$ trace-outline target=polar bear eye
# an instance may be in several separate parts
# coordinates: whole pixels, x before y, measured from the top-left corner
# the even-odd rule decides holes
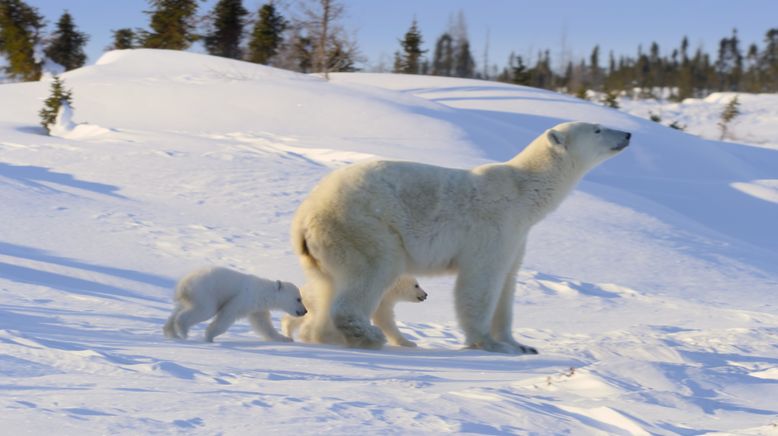
[[[419,284],[415,284],[415,286],[414,287],[418,289],[419,288],[420,288]]]
[[[301,302],[301,298],[297,298],[296,300],[297,302]]]
[[[594,133],[598,134],[601,133],[601,129],[600,128],[596,128],[594,132]]]

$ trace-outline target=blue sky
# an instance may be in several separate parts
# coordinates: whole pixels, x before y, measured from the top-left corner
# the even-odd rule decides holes
[[[646,50],[652,41],[658,41],[663,54],[678,46],[683,35],[688,35],[693,50],[700,45],[714,55],[719,41],[737,27],[744,49],[752,42],[762,43],[765,32],[772,27],[778,27],[778,0],[650,0],[595,0],[583,1],[561,0],[528,1],[516,0],[342,0],[349,12],[344,25],[356,34],[360,48],[371,66],[383,61],[390,66],[392,54],[399,48],[398,41],[416,16],[430,55],[435,40],[447,27],[451,17],[461,10],[466,17],[471,44],[477,64],[481,69],[487,32],[490,36],[489,63],[503,65],[511,51],[534,60],[538,50],[549,48],[556,66],[563,45],[575,59],[587,57],[595,43],[601,46],[601,62],[605,63],[609,49],[617,54],[634,54],[641,43]],[[27,0],[28,4],[37,7],[48,21],[50,31],[65,8],[71,12],[77,25],[91,36],[87,49],[90,63],[94,62],[111,42],[111,30],[123,27],[146,27],[149,18],[142,11],[148,8],[146,0]],[[266,0],[244,0],[244,5],[254,13]],[[200,4],[200,13],[212,9],[217,0],[208,0]],[[296,0],[280,0],[287,6],[296,4]]]

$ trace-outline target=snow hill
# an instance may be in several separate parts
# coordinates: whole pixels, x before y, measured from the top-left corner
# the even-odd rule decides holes
[[[331,81],[251,64],[184,52],[130,50],[108,52],[95,64],[62,75],[74,95],[73,122],[53,137],[43,135],[36,116],[49,89],[45,82],[0,85],[0,397],[3,432],[75,434],[357,433],[427,434],[449,432],[473,434],[556,433],[591,434],[775,434],[778,425],[778,151],[707,140],[620,112],[551,92],[490,82],[422,76],[336,73]],[[461,167],[508,159],[549,126],[569,119],[596,122],[634,133],[631,147],[590,174],[562,206],[531,233],[527,259],[519,276],[514,325],[517,338],[541,350],[539,356],[509,356],[463,350],[453,311],[450,277],[419,278],[431,296],[425,303],[397,305],[400,329],[420,347],[368,351],[297,343],[281,344],[260,341],[242,321],[211,345],[201,341],[204,324],[195,328],[189,341],[167,341],[161,334],[176,279],[198,265],[223,265],[275,279],[304,281],[287,239],[292,212],[315,183],[334,168],[364,159],[390,158]]]
[[[679,102],[664,100],[633,100],[629,98],[619,98],[619,105],[627,112],[648,119],[651,114],[659,116],[662,124],[669,124],[675,121],[685,128],[687,132],[710,139],[719,139],[721,132],[718,125],[721,114],[727,104],[736,96],[738,97],[740,114],[730,123],[727,139],[745,143],[765,148],[778,149],[778,94],[758,94],[718,92],[701,99],[690,98]]]

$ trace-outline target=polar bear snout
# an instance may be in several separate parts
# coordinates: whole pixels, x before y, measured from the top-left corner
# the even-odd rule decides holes
[[[631,133],[629,132],[625,132],[617,131],[617,132],[622,138],[618,141],[616,146],[611,149],[615,151],[620,151],[627,147],[629,144],[631,137]]]
[[[420,289],[417,289],[417,294],[416,296],[419,302],[420,301],[421,302],[426,300],[428,296],[428,294],[424,291]]]
[[[293,312],[295,316],[299,316],[298,317],[306,315],[308,312],[307,308],[304,305],[301,297],[297,297],[296,300],[296,306]]]

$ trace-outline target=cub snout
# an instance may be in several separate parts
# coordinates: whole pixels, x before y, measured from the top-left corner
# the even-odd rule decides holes
[[[303,316],[307,314],[307,310],[305,309],[299,310],[299,309],[295,311],[296,316]]]
[[[428,296],[428,294],[424,291],[420,289],[417,289],[416,297],[421,303],[421,301],[425,301]]]

